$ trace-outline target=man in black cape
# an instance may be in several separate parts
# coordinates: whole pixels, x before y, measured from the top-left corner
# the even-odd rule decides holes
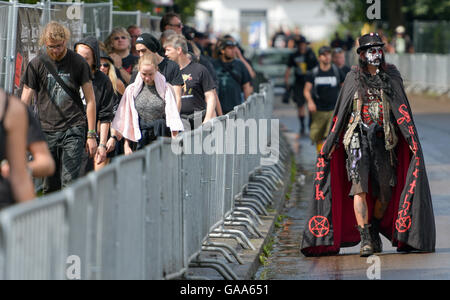
[[[409,103],[404,90],[402,78],[396,67],[385,63],[381,39],[375,32],[360,37],[357,52],[360,56],[358,65],[349,72],[342,88],[334,112],[332,128],[318,156],[314,178],[313,196],[311,200],[300,252],[307,256],[333,255],[339,253],[340,247],[351,247],[361,242],[361,256],[367,256],[382,251],[379,232],[388,238],[399,251],[411,251],[434,252],[436,235],[431,195],[421,146]]]

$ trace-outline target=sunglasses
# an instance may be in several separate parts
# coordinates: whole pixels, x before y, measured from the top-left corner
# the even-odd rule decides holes
[[[184,25],[181,23],[177,23],[179,24],[168,24],[171,26],[180,28]]]
[[[114,38],[115,42],[116,41],[120,39],[124,40],[128,38],[125,36],[119,36],[121,37],[117,36],[115,37]]]
[[[108,68],[111,66],[107,63],[102,63],[101,66],[103,66],[104,68]]]

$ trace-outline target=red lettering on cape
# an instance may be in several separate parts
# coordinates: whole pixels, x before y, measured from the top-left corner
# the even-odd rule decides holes
[[[412,194],[414,194],[414,190],[416,186],[416,180],[414,180],[410,185],[409,193]]]
[[[324,158],[318,158],[318,160],[317,167],[319,168],[324,167],[326,166]]]
[[[414,126],[410,125],[409,124],[408,129],[410,134],[412,135],[416,134],[414,132]]]
[[[400,126],[403,122],[410,123],[411,121],[411,119],[409,113],[408,113],[406,104],[402,104],[399,108],[399,112],[404,116],[398,119],[397,118],[397,122]]]
[[[333,124],[334,123],[331,131],[334,133],[335,131],[336,126],[338,118],[336,115],[333,120]]]
[[[417,167],[413,173],[413,176],[416,178],[418,178],[419,169]]]
[[[318,200],[325,200],[324,194],[323,191],[320,190],[320,185],[318,184],[316,184],[316,195],[315,199]]]
[[[411,136],[412,144],[413,144],[412,149],[414,153],[416,153],[418,149],[418,145],[414,138],[414,136]]]
[[[318,181],[320,181],[324,179],[324,171],[318,171],[320,172],[316,172],[316,176],[315,180]]]
[[[416,162],[416,166],[419,166],[420,164],[420,157],[416,156],[415,155]]]

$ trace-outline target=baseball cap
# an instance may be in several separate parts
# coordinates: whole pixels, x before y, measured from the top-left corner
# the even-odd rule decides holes
[[[319,48],[318,53],[320,55],[322,55],[326,53],[330,53],[330,54],[332,53],[332,49],[328,46],[323,46]]]

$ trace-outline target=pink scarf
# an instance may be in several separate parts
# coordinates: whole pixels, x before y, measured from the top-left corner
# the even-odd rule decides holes
[[[131,141],[136,142],[142,138],[139,126],[139,118],[136,110],[134,101],[142,89],[144,83],[140,73],[138,73],[135,82],[129,85],[126,89],[118,107],[116,114],[111,126],[125,138]],[[183,131],[184,129],[182,122],[180,118],[176,103],[174,90],[170,84],[166,82],[165,77],[160,72],[156,72],[155,77],[155,86],[158,94],[165,102],[166,125],[170,128],[171,131]]]

